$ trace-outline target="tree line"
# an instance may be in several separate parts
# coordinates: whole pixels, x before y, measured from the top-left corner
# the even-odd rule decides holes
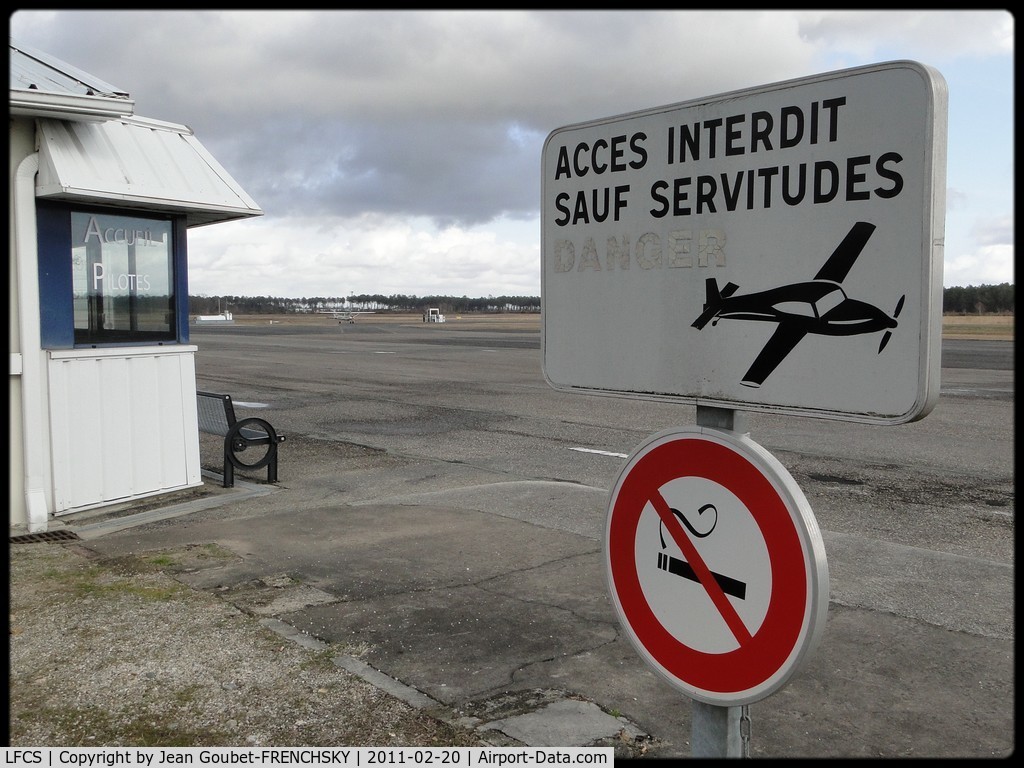
[[[945,288],[943,292],[943,312],[953,314],[1013,314],[1015,304],[1014,285],[1009,283],[1002,283],[997,285],[961,286]]]
[[[429,307],[437,307],[444,314],[473,313],[539,313],[541,308],[540,296],[503,296],[478,298],[443,296],[362,294],[343,297],[316,297],[286,298],[262,296],[190,296],[190,314],[217,314],[225,310],[241,315],[278,314],[301,314],[335,310],[343,308],[364,311],[406,313],[423,313]],[[1014,284],[1002,283],[998,285],[958,286],[943,289],[943,312],[951,314],[1013,314],[1015,306]]]

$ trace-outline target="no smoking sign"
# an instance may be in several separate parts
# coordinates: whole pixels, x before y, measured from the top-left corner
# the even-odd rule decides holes
[[[784,686],[817,644],[824,629],[828,603],[828,571],[820,532],[803,493],[783,466],[749,437],[707,428],[695,427],[663,431],[651,437],[631,454],[612,491],[606,528],[605,555],[610,592],[620,620],[638,651],[655,670],[691,698],[710,704],[738,706],[762,699]]]

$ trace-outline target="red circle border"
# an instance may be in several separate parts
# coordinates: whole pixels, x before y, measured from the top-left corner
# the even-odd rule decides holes
[[[746,457],[729,446],[692,432],[651,446],[628,466],[612,499],[608,527],[607,552],[610,581],[621,616],[641,646],[666,675],[698,690],[725,695],[739,694],[764,684],[783,668],[799,642],[809,608],[809,577],[804,548],[787,504],[765,474]],[[718,654],[690,649],[665,629],[652,610],[642,589],[636,567],[635,542],[639,519],[651,495],[669,481],[686,476],[702,477],[726,488],[736,496],[750,512],[765,539],[772,575],[772,593],[764,620],[749,642],[734,651]]]

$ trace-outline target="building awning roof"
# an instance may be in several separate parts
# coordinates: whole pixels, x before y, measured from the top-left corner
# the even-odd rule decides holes
[[[114,204],[161,211],[185,213],[189,227],[261,215],[263,211],[202,145],[187,126],[136,117],[127,117],[103,122],[77,122],[49,119],[38,119],[40,164],[36,187],[37,197],[94,204]]]
[[[10,90],[9,110],[11,115],[92,121],[131,116],[135,105],[127,92],[44,52],[11,39],[9,60]]]

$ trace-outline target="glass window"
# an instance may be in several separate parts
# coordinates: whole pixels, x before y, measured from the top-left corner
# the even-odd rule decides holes
[[[75,344],[84,344],[170,340],[176,339],[173,224],[170,220],[102,213],[72,212],[72,277]]]
[[[837,287],[825,294],[814,303],[819,317],[821,318],[848,298],[841,287]]]
[[[814,317],[813,307],[809,302],[803,301],[784,301],[773,304],[773,309],[780,313],[790,315],[794,315],[806,317]]]

